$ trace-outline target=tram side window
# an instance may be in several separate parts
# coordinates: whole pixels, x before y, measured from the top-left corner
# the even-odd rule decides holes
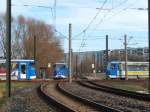
[[[144,71],[148,71],[148,65],[140,65],[141,70]]]
[[[0,63],[0,73],[5,73],[6,71],[5,64],[4,63]]]
[[[33,70],[35,70],[35,64],[31,63],[30,65],[30,69]]]
[[[17,70],[18,64],[17,63],[13,63],[12,65],[11,63],[11,69],[12,71]]]
[[[146,65],[128,65],[128,70],[131,71],[147,71],[148,70],[148,66]]]

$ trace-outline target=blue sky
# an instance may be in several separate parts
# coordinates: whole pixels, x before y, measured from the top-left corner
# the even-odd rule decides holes
[[[105,49],[105,35],[108,34],[110,39],[109,40],[109,49],[116,49],[123,48],[123,38],[124,34],[128,34],[128,38],[132,36],[133,37],[130,41],[130,45],[128,47],[148,47],[148,15],[147,10],[136,10],[132,8],[147,8],[147,0],[57,0],[56,15],[56,29],[60,32],[65,36],[68,36],[68,23],[72,23],[73,47],[73,51],[84,51],[101,50]],[[54,19],[53,12],[54,0],[12,0],[12,4],[16,6],[12,6],[12,14],[15,18],[19,15],[24,15],[22,16],[33,18],[44,21],[49,24],[54,25]],[[6,0],[0,0],[0,13],[4,13],[6,8]],[[66,53],[68,50],[68,39],[61,39],[64,46],[63,46]],[[24,7],[23,4],[30,5],[34,5],[47,6],[52,8],[43,8],[32,6],[28,7]],[[94,20],[90,26],[89,24],[98,12],[99,10],[99,13]],[[103,4],[103,9],[108,9],[110,10],[105,10],[95,9],[102,7]],[[80,33],[81,35],[75,36]],[[80,44],[83,43],[83,46]],[[86,29],[88,25],[88,29]]]

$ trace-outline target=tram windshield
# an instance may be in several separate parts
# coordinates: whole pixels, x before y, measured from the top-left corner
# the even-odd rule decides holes
[[[55,64],[54,67],[55,70],[59,70],[65,68],[65,65],[63,64]]]

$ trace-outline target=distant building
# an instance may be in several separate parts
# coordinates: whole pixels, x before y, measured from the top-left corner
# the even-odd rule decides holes
[[[78,58],[77,63],[80,64],[81,62],[82,61],[86,59],[87,58],[91,58],[92,60],[95,59],[95,62],[97,67],[104,66],[106,65],[106,51],[104,50],[100,50],[102,51],[93,51],[79,52],[81,53],[77,52],[73,52],[73,60],[74,60],[73,64],[74,66],[76,59],[76,55]],[[128,55],[134,55],[141,56],[145,59],[148,60],[149,52],[148,47],[143,47],[145,48],[127,48],[127,51]],[[109,56],[111,54],[115,54],[124,55],[124,49],[116,49],[112,50],[109,50],[108,52]],[[66,53],[65,56],[66,64],[68,61],[68,53]]]

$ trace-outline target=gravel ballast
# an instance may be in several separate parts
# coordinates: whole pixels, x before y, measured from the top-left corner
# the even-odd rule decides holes
[[[84,87],[76,83],[68,84],[70,83],[63,83],[65,84],[61,85],[62,87],[71,92],[77,95],[84,97],[88,99],[96,102],[99,103],[115,108],[126,112],[150,112],[150,102],[142,101],[137,100],[135,99],[119,96],[109,93],[98,91]]]

